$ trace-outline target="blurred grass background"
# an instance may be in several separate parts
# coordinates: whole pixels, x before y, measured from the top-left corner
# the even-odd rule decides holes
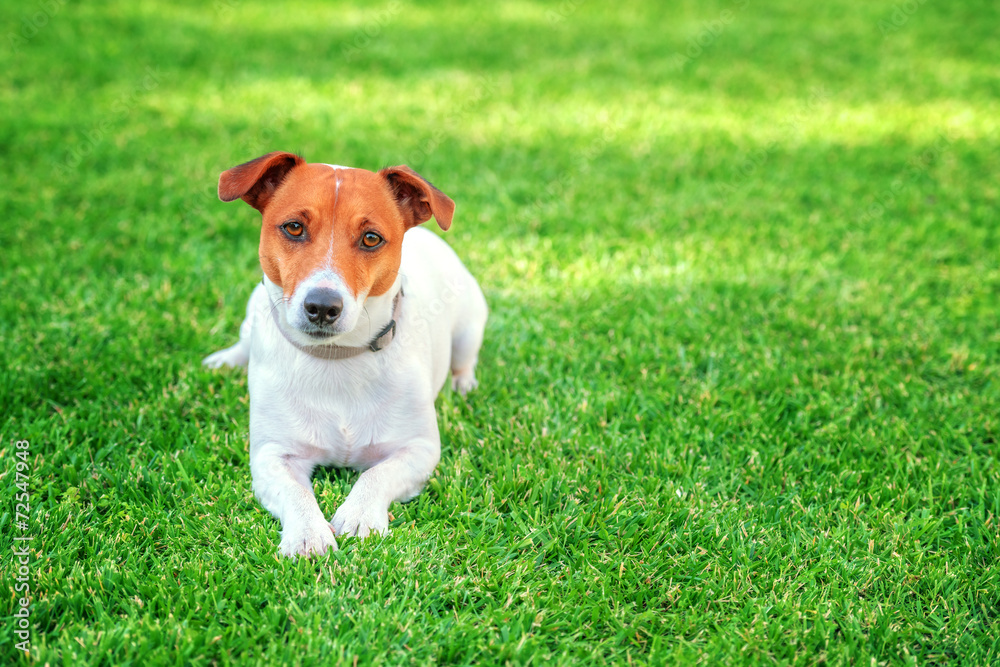
[[[14,440],[32,443],[32,662],[93,664],[460,663],[696,662],[739,664],[987,664],[1000,660],[1000,473],[998,469],[998,123],[1000,119],[1000,10],[994,2],[620,2],[384,2],[362,7],[338,2],[45,2],[0,6],[6,33],[0,52],[0,148],[6,165],[0,231],[0,442],[3,551],[14,545]],[[426,493],[394,508],[393,534],[308,563],[275,560],[278,526],[251,496],[246,449],[247,401],[244,375],[202,371],[200,357],[234,340],[246,298],[258,277],[256,212],[215,199],[218,172],[270,150],[297,150],[309,160],[369,168],[408,163],[456,200],[459,210],[447,239],[481,281],[492,309],[476,394],[439,399],[444,458]],[[315,479],[321,505],[331,515],[355,476],[330,470]],[[7,622],[0,631],[4,661],[22,660]]]

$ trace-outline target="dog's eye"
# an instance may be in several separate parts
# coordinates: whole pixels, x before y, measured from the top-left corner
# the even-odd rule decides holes
[[[286,234],[292,237],[301,237],[304,232],[304,227],[300,222],[294,221],[290,221],[283,224],[281,228]]]
[[[377,233],[368,231],[364,234],[361,240],[362,244],[365,248],[372,249],[377,247],[383,243],[383,238]]]

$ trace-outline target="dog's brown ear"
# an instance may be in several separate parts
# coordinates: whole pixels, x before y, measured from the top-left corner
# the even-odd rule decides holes
[[[240,197],[257,210],[263,212],[275,191],[290,170],[296,166],[304,163],[303,159],[295,154],[284,152],[272,152],[223,172],[220,176],[218,188],[219,198],[224,201],[232,201]]]
[[[382,169],[378,173],[386,179],[392,191],[398,206],[403,213],[408,228],[421,224],[433,216],[442,230],[447,230],[451,225],[455,209],[455,202],[407,166],[396,166]]]

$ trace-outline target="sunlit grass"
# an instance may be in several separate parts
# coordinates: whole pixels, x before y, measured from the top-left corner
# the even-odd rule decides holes
[[[1000,290],[998,9],[987,0],[925,4],[887,31],[894,3],[710,2],[384,3],[371,6],[224,0],[205,3],[62,3],[17,51],[2,50],[0,143],[7,168],[0,229],[0,437],[4,481],[11,480],[13,440],[32,442],[32,659],[39,664],[432,664],[690,664],[991,664],[1000,659],[1000,470],[997,453]],[[199,359],[234,339],[250,288],[259,278],[257,213],[214,194],[219,171],[276,148],[299,151],[312,160],[370,168],[407,162],[457,200],[456,224],[445,237],[483,284],[492,311],[476,394],[438,399],[443,459],[423,496],[394,508],[393,534],[307,563],[277,560],[278,526],[252,497],[247,463],[248,391],[243,373],[203,371]],[[321,506],[331,514],[356,477],[348,471],[319,471],[314,481]],[[7,554],[15,532],[9,482],[0,515]],[[36,8],[9,5],[0,14],[15,33]],[[0,656],[16,661],[11,624],[3,624]]]

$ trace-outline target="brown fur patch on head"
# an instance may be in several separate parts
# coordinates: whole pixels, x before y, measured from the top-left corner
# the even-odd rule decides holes
[[[373,172],[357,169],[333,169],[326,165],[310,164],[296,170],[281,186],[264,212],[260,250],[261,265],[270,280],[281,287],[287,296],[291,296],[300,282],[318,270],[327,267],[340,275],[355,298],[386,293],[395,282],[401,258],[402,239],[407,227],[391,193],[384,181]],[[305,229],[302,238],[291,239],[281,228],[286,222],[299,222]],[[384,239],[376,249],[366,249],[361,240],[369,231]]]
[[[361,169],[334,169],[328,165],[304,163],[301,158],[289,153],[272,153],[227,171],[220,178],[220,197],[227,201],[240,197],[262,212],[263,218],[259,254],[263,272],[290,297],[301,282],[318,270],[328,268],[340,275],[355,298],[385,294],[395,283],[400,263],[403,235],[410,228],[434,216],[443,230],[450,226],[455,206],[452,200],[406,166],[388,168],[376,173]],[[377,234],[383,241],[373,249],[365,248],[362,241],[367,233]],[[289,222],[302,225],[301,236],[293,236],[285,231]]]

